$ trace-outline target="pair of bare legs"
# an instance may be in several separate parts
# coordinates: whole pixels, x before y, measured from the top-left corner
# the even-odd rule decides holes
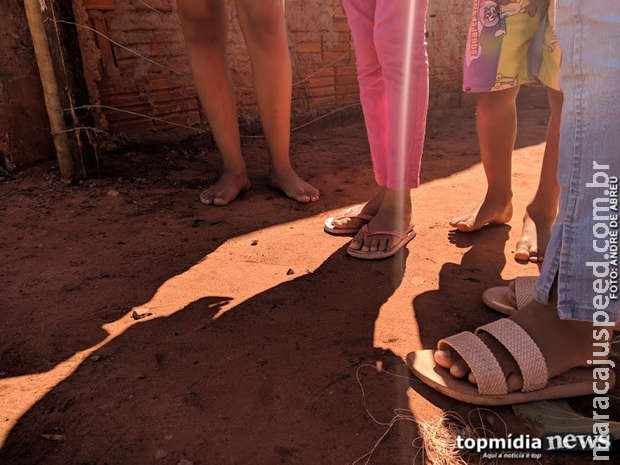
[[[226,55],[227,33],[226,0],[178,0],[178,6],[196,86],[202,106],[223,159],[223,173],[217,182],[200,195],[204,204],[225,205],[234,200],[241,192],[250,188],[250,181],[242,154],[235,98],[228,71]],[[307,203],[320,199],[318,190],[300,178],[293,169],[289,158],[292,81],[292,71],[287,39],[283,0],[235,0],[240,24],[253,65],[255,89],[270,157],[270,180],[272,185],[299,202]]]
[[[476,231],[489,224],[503,224],[511,219],[513,213],[511,179],[511,160],[517,133],[516,99],[519,91],[519,87],[506,90],[479,94],[477,102],[477,128],[482,161],[487,179],[487,192],[483,202],[466,215],[454,218],[450,221],[451,225],[464,232]],[[556,217],[560,191],[557,174],[560,126],[563,96],[561,92],[547,88],[548,99],[551,111],[547,132],[546,144],[538,188],[524,215],[522,232],[517,244],[515,256],[516,260],[540,262],[543,258],[546,246],[550,238],[552,225]]]
[[[396,190],[380,187],[378,191],[369,202],[365,204],[360,213],[374,217],[368,223],[368,230],[371,234],[376,231],[388,231],[402,233],[408,230],[411,225],[412,207],[411,193],[410,189]],[[398,240],[394,236],[386,235],[368,235],[361,231],[356,234],[349,246],[355,250],[378,252],[386,251],[392,248],[394,241]],[[367,222],[356,218],[345,218],[333,220],[336,228],[360,228]]]

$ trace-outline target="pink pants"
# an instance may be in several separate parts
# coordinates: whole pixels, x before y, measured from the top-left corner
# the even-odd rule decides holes
[[[427,0],[343,0],[356,49],[357,67],[360,93],[370,146],[376,182],[391,189],[410,189],[418,186],[421,160],[424,142],[428,101],[428,60],[426,50],[425,23]]]

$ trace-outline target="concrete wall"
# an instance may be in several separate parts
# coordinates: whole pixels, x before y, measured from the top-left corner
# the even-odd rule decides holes
[[[207,125],[200,111],[187,60],[174,0],[73,0],[78,21],[97,30],[100,35],[82,27],[82,49],[91,98],[94,103],[146,114],[185,125],[196,126]],[[294,123],[304,122],[313,116],[359,101],[352,42],[340,0],[287,0],[287,17],[294,72],[293,113]],[[460,101],[461,62],[470,10],[470,0],[435,0],[429,7],[428,30],[431,61],[431,80],[432,108],[456,106]],[[230,21],[229,53],[232,78],[237,90],[241,119],[250,127],[256,127],[257,115],[252,84],[250,63],[231,1],[228,13]],[[112,110],[101,110],[98,124],[114,135],[124,135],[140,139],[166,136],[179,137],[188,131],[159,122]],[[139,57],[123,48],[110,43],[100,34],[105,34],[144,57]]]

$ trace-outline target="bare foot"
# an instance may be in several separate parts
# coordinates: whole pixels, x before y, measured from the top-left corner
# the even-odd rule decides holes
[[[235,199],[242,192],[249,190],[251,186],[250,180],[245,172],[241,174],[230,173],[224,172],[218,181],[200,194],[200,201],[204,204],[208,205],[223,206],[227,205]]]
[[[480,229],[490,224],[506,224],[512,217],[513,210],[512,205],[511,198],[504,197],[500,198],[487,194],[485,200],[468,214],[463,216],[452,218],[449,224],[462,232],[472,232]]]
[[[319,201],[320,195],[319,190],[300,178],[291,167],[289,167],[278,171],[272,170],[271,175],[271,183],[272,187],[279,189],[288,197],[302,203],[307,203]]]
[[[411,220],[412,210],[410,194],[410,190],[402,191],[398,191],[386,189],[379,209],[374,217],[368,224],[368,232],[379,231],[391,231],[399,233],[403,233],[411,227]],[[382,252],[390,250],[397,239],[393,236],[389,235],[369,235],[362,229],[353,239],[349,247],[354,250],[360,250],[366,252]]]
[[[587,361],[592,359],[593,353],[592,323],[564,320],[559,319],[555,305],[545,305],[533,301],[510,318],[518,324],[529,334],[539,347],[547,363],[549,378],[555,377],[573,368],[580,367],[589,367]],[[506,376],[509,391],[513,392],[521,388],[523,381],[517,363],[507,350],[491,336],[483,332],[479,336],[495,355]],[[453,350],[436,350],[434,354],[435,363],[449,370],[451,375],[457,378],[467,378],[471,383],[476,384],[476,380],[466,363]],[[611,338],[612,334],[610,329],[607,334]]]
[[[374,217],[379,210],[385,194],[385,188],[381,187],[379,191],[369,200],[359,212],[355,207],[351,209],[351,215],[355,215],[359,214]],[[334,218],[332,225],[337,229],[359,229],[369,221],[360,218],[350,217],[345,213],[342,217]]]
[[[530,261],[534,263],[542,263],[547,245],[550,239],[552,226],[555,219],[555,215],[550,215],[547,213],[542,214],[535,212],[529,205],[524,216],[522,232],[516,246],[516,251],[514,256],[517,261]]]

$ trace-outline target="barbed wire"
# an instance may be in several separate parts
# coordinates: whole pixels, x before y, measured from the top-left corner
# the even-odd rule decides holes
[[[170,125],[190,130],[199,133],[205,134],[209,131],[193,126],[191,126],[138,112],[124,109],[108,105],[96,104],[89,104],[87,105],[81,105],[63,109],[63,111],[68,112],[74,110],[88,110],[101,109],[118,112],[140,117]],[[323,114],[314,118],[309,121],[292,128],[291,133],[296,132],[324,119],[352,108],[360,107],[361,103],[353,103],[355,104],[346,105]],[[69,129],[61,132],[69,132],[79,130],[92,130],[98,132],[108,132],[99,128],[81,126]],[[263,139],[265,135],[249,135],[240,137],[246,139]]]
[[[103,38],[118,47],[137,57],[142,59],[153,65],[169,71],[178,76],[188,76],[189,72],[180,72],[169,66],[146,56],[134,49],[115,40],[110,36],[88,25],[61,19],[48,18],[47,20],[60,24],[72,25],[77,28],[89,31]],[[104,104],[90,104],[86,105],[72,106],[62,110],[66,112],[78,110],[93,110],[98,109],[112,111],[126,114],[189,130],[198,133],[208,133],[204,129],[168,120],[163,118]],[[336,59],[324,64],[301,79],[293,82],[292,86],[296,87],[304,84],[322,71],[351,58],[350,52],[345,52]],[[360,103],[354,103],[337,108],[290,129],[292,133],[298,131],[324,119],[352,108],[359,107]],[[68,129],[62,132],[69,132],[81,130],[91,130],[95,132],[108,133],[105,130],[93,127],[80,126]],[[245,139],[262,139],[265,135],[246,135],[241,137]],[[162,13],[144,0],[138,0],[144,5],[155,12]],[[254,87],[234,86],[240,90],[254,90]]]

